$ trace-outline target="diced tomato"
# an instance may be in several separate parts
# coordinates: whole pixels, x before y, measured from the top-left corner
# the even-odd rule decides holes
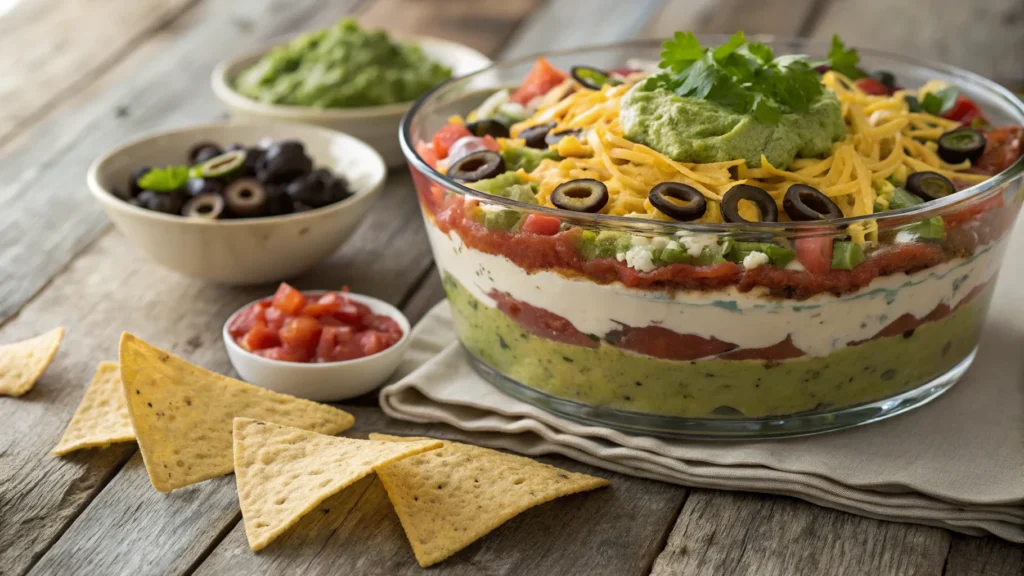
[[[472,136],[472,134],[463,124],[447,124],[441,128],[434,134],[432,144],[433,150],[439,160],[447,157],[449,150],[454,143],[465,136]]]
[[[547,236],[551,236],[556,234],[560,231],[561,221],[556,217],[537,214],[530,214],[525,218],[521,227],[521,231],[523,232]]]
[[[277,346],[280,344],[278,333],[274,330],[268,327],[265,322],[257,320],[249,331],[241,338],[237,340],[238,344],[244,349],[251,352]]]
[[[360,346],[362,347],[363,356],[367,356],[375,354],[382,351],[389,346],[380,332],[371,330],[369,331],[361,332],[358,336]]]
[[[304,316],[298,316],[288,320],[279,332],[279,337],[283,345],[290,348],[305,351],[311,356],[315,350],[321,334],[321,325],[315,318]]]
[[[228,328],[229,334],[236,339],[250,331],[257,321],[265,321],[265,310],[269,307],[269,303],[261,301],[254,304],[233,318]]]
[[[957,98],[952,108],[943,115],[943,117],[952,120],[958,121],[965,125],[970,125],[973,120],[980,119],[987,124],[987,121],[978,106],[966,96],[960,95]]]
[[[273,298],[272,306],[277,309],[288,314],[296,314],[307,302],[306,297],[300,292],[286,283],[281,283]]]
[[[358,341],[354,338],[355,332],[351,327],[346,326],[324,327],[317,347],[316,356],[316,362],[331,362],[349,360],[361,357]]]
[[[817,237],[795,238],[794,243],[797,259],[808,271],[814,274],[826,274],[831,268],[833,246],[831,237]]]
[[[266,310],[264,315],[267,326],[273,330],[277,331],[281,329],[287,320],[293,317],[293,315],[288,314],[275,307],[271,307]]]
[[[333,292],[329,292],[319,298],[316,302],[312,302],[303,307],[299,314],[303,316],[319,317],[328,316],[340,310],[343,303],[342,297],[338,294]]]
[[[257,355],[274,360],[290,362],[309,362],[310,356],[304,351],[281,346],[255,351]]]
[[[534,98],[544,94],[565,80],[566,74],[551,65],[546,58],[539,57],[518,89],[510,95],[510,101],[525,105]]]
[[[416,151],[425,163],[427,163],[431,168],[436,168],[439,159],[431,143],[421,142],[416,144]]]
[[[363,304],[347,298],[341,307],[333,316],[344,323],[351,326],[357,330],[361,330],[365,328],[365,317],[372,314],[369,308]]]
[[[865,77],[859,79],[854,82],[855,86],[867,94],[872,95],[886,95],[891,94],[887,86],[877,79],[870,77]]]

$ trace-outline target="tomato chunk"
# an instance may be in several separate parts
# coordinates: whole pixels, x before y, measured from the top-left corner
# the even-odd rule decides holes
[[[305,362],[309,361],[309,357],[304,351],[281,346],[277,347],[255,351],[257,355],[274,360],[292,362]]]
[[[826,274],[831,268],[833,246],[832,239],[827,237],[809,237],[794,239],[794,245],[797,259],[808,271],[814,274]]]
[[[295,349],[305,351],[312,355],[320,338],[321,330],[321,324],[314,318],[306,316],[297,316],[286,321],[284,325],[279,332],[279,337],[283,345]]]
[[[545,94],[567,78],[565,73],[552,66],[546,58],[539,57],[519,88],[511,94],[510,101],[525,105],[535,97]]]
[[[250,352],[273,347],[278,346],[280,342],[277,332],[267,326],[265,322],[257,320],[252,327],[241,339],[237,340],[238,344],[244,349]]]
[[[311,302],[302,308],[299,315],[306,316],[318,317],[328,316],[340,310],[343,303],[342,298],[338,293],[330,292],[320,297],[316,302]]]
[[[439,159],[433,147],[432,143],[420,142],[416,144],[416,151],[424,162],[428,164],[432,168],[436,168]]]
[[[295,315],[307,302],[306,297],[300,292],[286,283],[282,283],[279,287],[273,298],[272,306],[285,313]]]
[[[286,313],[275,307],[270,307],[265,311],[264,316],[267,326],[273,330],[278,331],[280,330],[288,319],[294,316]]]
[[[965,96],[961,95],[957,98],[952,108],[943,115],[943,117],[960,122],[965,125],[970,125],[975,119],[979,119],[986,124],[988,123],[978,106],[972,100]]]
[[[540,235],[551,236],[556,234],[560,231],[561,221],[556,217],[537,214],[530,214],[525,218],[521,227],[521,231]]]
[[[886,95],[890,94],[888,87],[883,83],[877,79],[870,77],[865,77],[859,79],[854,82],[855,86],[867,94],[872,95]]]
[[[471,136],[473,135],[463,124],[447,124],[438,130],[433,137],[433,151],[439,159],[443,159],[448,156],[449,150],[454,143],[465,136]]]
[[[269,304],[261,301],[254,304],[235,316],[231,321],[228,328],[229,334],[236,339],[250,331],[257,321],[265,321],[265,311],[269,308]]]

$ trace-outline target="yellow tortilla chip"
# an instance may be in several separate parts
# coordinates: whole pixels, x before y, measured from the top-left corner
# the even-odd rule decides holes
[[[99,366],[83,398],[59,443],[52,453],[59,456],[79,449],[99,447],[104,448],[113,443],[131,441],[135,439],[120,377],[120,368],[116,362],[103,361]]]
[[[235,417],[248,417],[306,429],[326,434],[334,434],[349,428],[355,421],[351,415],[339,409],[267,390],[209,371],[152,346],[130,334],[123,333],[120,344],[121,376],[134,432],[152,483],[157,490],[164,492],[233,472],[232,422]]]
[[[291,527],[323,501],[370,474],[375,467],[442,446],[441,441],[431,440],[398,443],[334,437],[294,428],[237,417],[234,421],[234,455],[237,489],[247,537],[252,551],[259,551]]]
[[[565,495],[591,490],[609,484],[604,479],[566,471],[526,458],[466,444],[445,441],[441,449],[378,467],[377,473],[389,496],[420,565],[425,568],[446,559],[525,510]],[[370,433],[370,439],[400,442],[424,440]]]
[[[25,340],[0,346],[0,395],[19,396],[29,392],[50,364],[58,349],[64,334],[64,327],[59,327],[44,334]]]

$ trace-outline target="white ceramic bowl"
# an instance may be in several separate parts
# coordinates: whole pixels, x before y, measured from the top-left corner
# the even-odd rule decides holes
[[[228,284],[254,284],[288,279],[308,270],[331,255],[357,227],[386,178],[386,168],[379,154],[366,144],[348,135],[317,126],[277,124],[220,123],[203,125],[153,134],[119,147],[94,162],[87,174],[88,188],[127,240],[163,265],[185,275]],[[124,187],[132,171],[142,165],[186,164],[189,147],[200,141],[212,141],[226,147],[236,142],[252,147],[265,138],[274,140],[295,139],[301,141],[317,167],[326,167],[347,178],[354,193],[353,197],[325,207],[301,213],[271,217],[209,221],[164,214],[134,206],[114,196],[109,190]]]
[[[403,332],[401,339],[391,347],[376,354],[353,360],[325,363],[308,363],[288,362],[268,359],[246,351],[235,342],[228,330],[233,318],[260,300],[254,300],[231,315],[223,326],[222,335],[231,363],[242,379],[252,384],[282,393],[321,402],[339,401],[368,393],[382,384],[396,369],[410,340],[411,327],[407,318],[395,307],[381,300],[363,295],[348,293],[349,297],[368,306],[376,314],[388,316],[395,320]],[[303,291],[306,296],[322,296],[324,291]]]
[[[356,108],[320,108],[266,104],[255,101],[236,92],[232,86],[233,80],[239,73],[253,64],[272,47],[287,42],[292,38],[281,38],[260,49],[220,62],[213,71],[211,81],[214,93],[228,108],[233,119],[243,120],[284,121],[318,125],[346,132],[369,143],[380,153],[389,167],[397,167],[405,163],[397,137],[400,120],[413,102],[381,106]],[[490,59],[476,50],[455,42],[423,36],[396,36],[400,41],[419,45],[430,58],[452,69],[454,76],[461,76],[481,69],[493,63]]]

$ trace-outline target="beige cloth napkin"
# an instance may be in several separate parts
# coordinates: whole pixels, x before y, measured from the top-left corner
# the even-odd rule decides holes
[[[783,440],[739,441],[684,441],[633,435],[569,421],[515,399],[497,390],[474,372],[454,336],[448,304],[442,302],[420,322],[396,382],[381,390],[381,408],[391,417],[425,423],[442,422],[477,434],[477,443],[531,455],[555,453],[613,471],[689,486],[786,494],[825,506],[875,518],[932,525],[974,535],[990,534],[1024,544],[1024,279],[1024,262],[1013,246],[1024,246],[1024,229],[1021,225],[1011,246],[975,363],[956,386],[926,406],[874,424],[821,435]]]

